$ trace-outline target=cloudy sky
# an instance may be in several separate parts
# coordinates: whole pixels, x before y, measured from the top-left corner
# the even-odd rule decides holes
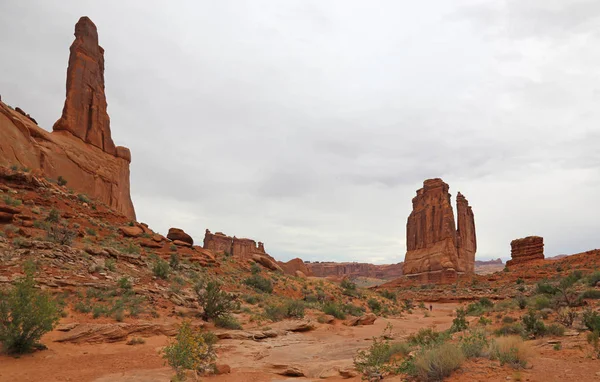
[[[510,258],[510,240],[530,235],[544,236],[547,256],[578,252],[600,247],[600,2],[596,0],[408,1],[303,0],[201,1],[47,1],[3,0],[0,6],[0,93],[4,102],[24,108],[48,131],[60,116],[65,96],[65,75],[74,26],[80,16],[87,15],[97,24],[106,62],[106,90],[114,142],[132,149],[132,196],[139,220],[164,233],[172,226],[183,228],[201,243],[205,228],[265,242],[266,250],[279,259],[327,260],[396,263],[405,258],[405,222],[411,210],[411,199],[425,178],[443,177],[454,196],[460,190],[473,206],[477,227],[479,259]]]

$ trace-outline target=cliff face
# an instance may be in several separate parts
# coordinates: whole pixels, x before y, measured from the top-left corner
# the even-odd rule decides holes
[[[83,17],[77,24],[75,31],[75,41],[71,47],[71,53],[67,75],[67,96],[61,119],[54,125],[54,131],[50,133],[38,127],[33,119],[12,109],[0,101],[0,165],[26,167],[44,177],[55,179],[61,176],[68,181],[67,186],[79,193],[84,193],[102,202],[135,221],[135,211],[130,197],[129,166],[131,159],[130,151],[124,147],[115,147],[111,137],[104,93],[104,67],[103,50],[98,44],[97,28],[87,17]]]
[[[531,236],[514,240],[511,243],[511,260],[507,261],[506,265],[510,266],[536,260],[544,259],[544,247],[543,238],[538,236]]]
[[[453,211],[450,200],[449,186],[440,179],[436,178],[424,181],[423,188],[417,190],[417,196],[412,200],[413,210],[408,218],[407,225],[407,251],[404,264],[404,274],[411,277],[416,277],[425,282],[449,282],[456,279],[459,273],[472,273],[474,269],[474,261],[476,249],[476,242],[474,216],[472,210],[464,196],[459,193],[457,197],[458,231],[456,228]]]
[[[314,276],[321,277],[327,277],[331,276],[338,277],[364,277],[384,279],[390,279],[400,277],[403,272],[403,263],[384,265],[377,265],[366,263],[354,263],[316,262],[312,262],[310,263],[306,263],[307,268],[311,271]]]

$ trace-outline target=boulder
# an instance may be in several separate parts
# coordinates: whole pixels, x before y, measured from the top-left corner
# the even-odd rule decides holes
[[[7,224],[12,223],[14,215],[6,212],[0,212],[0,223],[5,224]]]
[[[362,316],[353,318],[345,322],[345,325],[350,326],[369,325],[373,325],[377,317],[374,313],[369,313]]]
[[[141,236],[143,234],[143,230],[140,228],[136,226],[124,226],[119,228],[119,230],[124,236],[134,238]]]
[[[268,269],[274,271],[282,271],[282,270],[276,262],[265,256],[260,255],[258,254],[254,254],[251,259]]]
[[[223,374],[227,374],[231,373],[231,368],[229,365],[225,364],[216,364],[215,367],[215,373],[218,375]]]
[[[151,248],[156,248],[154,249],[161,248],[162,248],[162,244],[161,244],[158,242],[151,240],[140,240],[140,242],[139,242],[142,247]]]
[[[178,246],[191,247],[193,246],[189,243],[179,240],[174,240],[173,243],[174,244]]]
[[[186,233],[181,229],[177,228],[170,228],[168,232],[167,237],[169,240],[176,241],[180,241],[189,244],[190,246],[193,245],[193,240],[191,236]]]

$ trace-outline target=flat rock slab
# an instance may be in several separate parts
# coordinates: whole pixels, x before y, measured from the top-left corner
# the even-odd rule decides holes
[[[129,335],[134,334],[144,336],[160,335],[173,336],[177,333],[177,328],[173,325],[166,325],[147,322],[142,322],[138,323],[91,324],[71,324],[67,327],[58,328],[66,333],[54,341],[59,342],[82,343],[91,343],[114,342],[126,340]]]

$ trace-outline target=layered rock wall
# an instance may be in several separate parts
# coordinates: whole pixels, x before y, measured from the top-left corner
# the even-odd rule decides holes
[[[31,169],[35,173],[48,178],[56,179],[60,176],[67,180],[67,186],[79,193],[83,193],[106,204],[135,221],[135,212],[130,196],[129,168],[131,159],[130,151],[124,147],[115,147],[111,139],[104,90],[104,68],[103,51],[98,42],[96,27],[88,18],[84,17],[77,23],[75,31],[75,41],[72,46],[67,75],[67,94],[63,115],[55,125],[52,134],[40,128],[30,116],[16,111],[0,101],[0,166],[17,166]]]
[[[391,279],[399,277],[403,274],[403,263],[394,264],[378,265],[366,263],[349,262],[347,263],[325,262],[311,262],[306,264],[306,265],[313,275],[319,277],[336,277],[340,278],[349,277],[363,277],[383,279]]]
[[[404,263],[404,274],[410,277],[417,278],[423,282],[451,282],[460,274],[473,272],[476,247],[476,242],[474,216],[472,210],[464,196],[459,193],[457,197],[458,231],[455,223],[449,190],[449,186],[438,178],[425,180],[422,188],[417,191],[417,196],[412,200],[413,208],[407,222],[407,251]]]
[[[507,261],[506,266],[512,266],[518,264],[536,260],[544,260],[544,249],[543,238],[538,236],[530,236],[520,239],[516,239],[511,242],[511,260]]]

